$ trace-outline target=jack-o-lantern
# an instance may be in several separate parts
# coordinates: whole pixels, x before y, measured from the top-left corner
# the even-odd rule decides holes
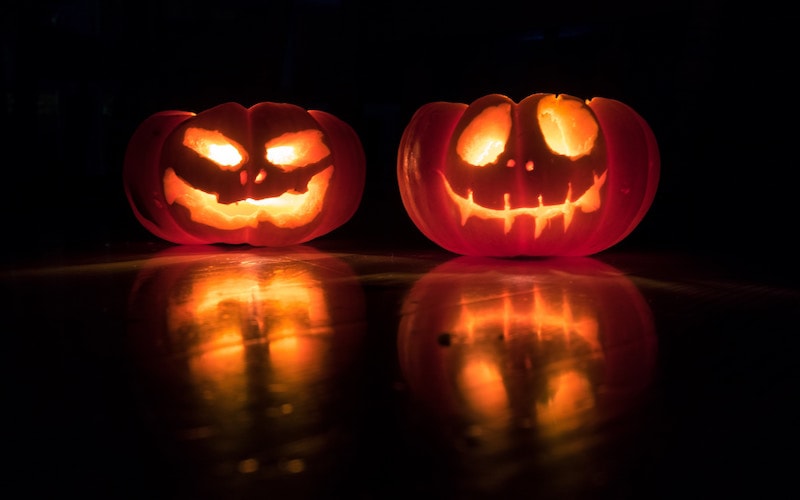
[[[636,405],[652,379],[656,360],[656,339],[652,312],[638,288],[620,271],[592,258],[512,259],[460,257],[434,268],[414,284],[404,299],[398,331],[399,364],[413,398],[421,403],[442,435],[457,447],[473,442],[475,453],[498,466],[504,458],[513,460],[521,455],[513,451],[524,442],[550,456],[583,451],[598,443],[592,429],[624,418]]]
[[[130,294],[128,309],[131,352],[135,354],[137,382],[148,389],[141,395],[150,412],[158,417],[154,422],[158,433],[168,439],[172,453],[180,451],[181,468],[197,466],[201,478],[210,472],[226,486],[223,496],[234,493],[246,478],[295,476],[333,453],[328,435],[342,433],[341,422],[326,418],[332,407],[343,403],[357,373],[354,366],[362,345],[365,322],[364,298],[360,283],[348,264],[324,252],[302,247],[234,249],[220,251],[218,246],[175,246],[149,259],[137,276]]]
[[[235,103],[222,104],[198,114],[180,111],[159,112],[146,119],[133,134],[126,153],[123,175],[126,195],[136,217],[145,228],[162,239],[179,244],[248,244],[256,246],[287,246],[306,242],[338,228],[350,219],[360,203],[365,183],[365,157],[359,138],[348,124],[326,112],[304,109],[292,104],[263,102],[247,108]]]
[[[418,109],[405,129],[398,152],[397,174],[402,201],[411,219],[424,235],[443,248],[462,255],[506,257],[521,256],[582,256],[597,253],[623,240],[639,223],[654,200],[660,172],[660,157],[653,131],[638,113],[619,101],[598,97],[585,101],[572,96],[536,93],[516,103],[504,95],[492,94],[467,104],[442,102],[429,103]]]

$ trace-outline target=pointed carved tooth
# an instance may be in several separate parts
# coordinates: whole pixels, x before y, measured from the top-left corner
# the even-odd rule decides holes
[[[513,216],[509,217],[504,218],[504,234],[508,234],[512,226],[514,221]]]
[[[473,194],[472,190],[468,190],[468,196],[466,202],[462,202],[458,204],[459,206],[461,218],[461,224],[463,227],[470,216],[472,211],[473,201]]]
[[[574,203],[581,207],[582,212],[587,213],[593,212],[599,209],[601,204],[600,193],[600,188],[604,185],[607,174],[607,169],[599,178],[596,174],[594,177],[594,184]]]
[[[515,219],[514,215],[510,213],[510,194],[505,192],[504,197],[504,234],[508,234],[512,226]]]
[[[591,187],[581,198],[581,208],[583,212],[587,213],[595,211],[600,207],[601,202],[599,192],[600,191]]]
[[[575,210],[572,204],[565,204],[564,225],[564,232],[568,229],[571,224]]]
[[[512,208],[510,202],[510,193],[504,193],[504,209],[491,209],[475,204],[473,190],[468,190],[466,197],[459,196],[452,189],[443,174],[442,175],[448,194],[458,207],[462,226],[472,217],[477,217],[483,219],[503,219],[505,235],[509,233],[518,216],[525,215],[533,217],[535,225],[534,238],[540,237],[551,219],[559,216],[563,217],[565,231],[570,227],[575,213],[579,209],[586,213],[598,210],[602,203],[600,191],[606,180],[607,176],[607,171],[598,176],[594,175],[594,184],[576,200],[572,201],[573,191],[570,183],[565,201],[561,204],[545,206],[542,195],[538,195],[538,207]]]
[[[534,239],[538,239],[540,235],[541,235],[548,220],[546,217],[535,217],[535,226]]]

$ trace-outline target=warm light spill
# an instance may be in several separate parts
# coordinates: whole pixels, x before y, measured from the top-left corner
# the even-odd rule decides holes
[[[305,273],[283,276],[280,270],[276,270],[273,276],[268,278],[242,272],[234,272],[193,282],[190,296],[185,302],[173,304],[169,309],[168,326],[170,331],[177,332],[187,327],[195,327],[202,336],[198,341],[205,348],[241,343],[242,338],[253,338],[253,332],[242,329],[257,329],[257,337],[273,341],[282,338],[295,336],[299,333],[306,335],[328,333],[329,316],[320,284]]]
[[[240,461],[238,465],[238,469],[240,473],[247,474],[252,473],[258,471],[260,465],[257,459],[250,458]]]
[[[497,106],[488,107],[472,120],[459,137],[456,151],[463,160],[475,166],[483,166],[496,162],[498,157],[505,149],[512,125],[510,104],[501,104]]]
[[[284,193],[277,197],[260,199],[248,199],[232,204],[219,204],[216,195],[197,190],[178,176],[172,168],[165,169],[164,177],[164,191],[167,202],[171,204],[177,203],[189,209],[193,221],[221,229],[230,230],[248,227],[257,227],[260,222],[269,222],[284,228],[294,228],[307,225],[321,212],[325,196],[334,167],[330,166],[321,172],[313,176],[309,182],[307,192],[303,193]]]
[[[188,344],[187,349],[193,352],[189,360],[194,382],[205,399],[213,400],[215,407],[234,412],[244,404],[242,398],[246,397],[248,351],[259,345],[275,379],[284,387],[293,387],[320,370],[326,354],[327,341],[332,334],[330,317],[322,284],[306,271],[275,269],[266,275],[244,268],[233,268],[225,272],[219,271],[191,281],[180,300],[173,299],[167,310],[167,326],[172,338]],[[290,406],[283,413],[292,413]]]
[[[537,420],[553,432],[563,432],[576,428],[581,422],[580,416],[596,407],[590,380],[585,375],[571,370],[548,379],[548,398],[546,402],[536,404]]]
[[[246,153],[243,147],[236,142],[228,138],[219,132],[195,127],[190,127],[185,131],[183,144],[194,151],[201,156],[212,161],[221,167],[231,170],[234,170],[242,164],[246,157]]]
[[[304,459],[289,459],[282,462],[282,466],[283,470],[289,473],[299,473],[304,471],[306,467]]]
[[[273,369],[281,379],[292,380],[290,375],[299,371],[319,369],[324,357],[324,351],[319,343],[315,341],[315,337],[331,335],[330,319],[323,290],[320,283],[303,274],[295,276],[278,278],[266,289],[266,293],[280,301],[282,314],[273,316],[270,335],[271,341],[269,346]]]
[[[550,95],[543,97],[538,104],[538,123],[548,147],[555,153],[576,159],[591,152],[598,134],[599,128],[597,121],[587,107],[580,101]]]
[[[322,160],[330,155],[330,151],[323,141],[323,135],[320,130],[309,129],[297,132],[286,133],[266,143],[265,147],[267,161],[287,171],[313,164]]]
[[[232,413],[237,411],[241,408],[246,390],[246,380],[243,375],[245,364],[245,358],[244,347],[240,340],[240,344],[222,349],[211,350],[197,354],[189,359],[189,367],[191,371],[194,388],[200,397],[216,409],[224,413]]]
[[[485,418],[491,420],[502,419],[508,412],[508,397],[497,365],[487,360],[481,359],[472,359],[465,364],[460,375],[459,382],[460,390],[471,407]]]
[[[504,290],[490,300],[484,295],[482,290],[477,290],[472,294],[462,294],[460,300],[459,315],[453,325],[454,331],[468,342],[479,342],[487,339],[487,333],[493,335],[497,332],[502,332],[504,340],[516,335],[534,335],[538,341],[547,340],[548,336],[558,335],[564,338],[569,344],[573,335],[580,337],[582,342],[589,346],[593,352],[601,352],[599,337],[599,326],[595,317],[575,312],[576,306],[572,304],[569,295],[560,295],[558,300],[554,300],[552,296],[545,296],[543,285],[533,283],[530,289],[515,290],[510,288]]]
[[[516,350],[523,346],[531,346],[531,352],[541,352],[540,365],[528,364],[528,369],[547,379],[546,398],[539,398],[532,409],[538,422],[554,432],[562,432],[579,424],[585,412],[594,408],[593,388],[586,374],[576,369],[574,360],[603,359],[603,353],[599,338],[599,326],[597,320],[583,303],[573,301],[581,299],[569,295],[566,290],[522,280],[495,290],[491,297],[487,297],[482,289],[462,293],[459,302],[459,315],[455,318],[451,329],[464,343],[462,348],[463,358],[457,376],[459,391],[470,408],[479,414],[488,422],[503,423],[511,412],[511,401],[516,395],[509,393],[509,377],[520,377],[521,373],[512,374],[503,371]],[[497,351],[497,342],[503,342]]]

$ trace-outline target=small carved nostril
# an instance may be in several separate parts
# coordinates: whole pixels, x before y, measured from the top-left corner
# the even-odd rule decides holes
[[[514,159],[509,159],[506,164],[507,167],[512,168],[516,165],[516,163]]]
[[[247,177],[248,179],[247,172],[244,170],[243,169],[240,173],[240,184],[244,186],[247,182]]]
[[[266,171],[262,168],[258,173],[254,181],[257,185],[264,181],[267,175]]]
[[[525,164],[525,169],[530,172],[534,170],[534,162],[530,160]]]

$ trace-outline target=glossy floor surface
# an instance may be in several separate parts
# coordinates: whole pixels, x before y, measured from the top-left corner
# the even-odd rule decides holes
[[[13,459],[10,477],[36,496],[71,494],[86,498],[405,498],[423,494],[439,498],[714,498],[747,491],[763,498],[786,480],[789,420],[785,412],[797,393],[789,381],[800,293],[780,277],[741,272],[732,264],[670,254],[607,252],[589,259],[497,260],[460,257],[436,250],[355,252],[307,246],[283,250],[147,245],[105,248],[101,255],[74,255],[45,264],[15,266],[3,271],[5,333],[5,452]]]

